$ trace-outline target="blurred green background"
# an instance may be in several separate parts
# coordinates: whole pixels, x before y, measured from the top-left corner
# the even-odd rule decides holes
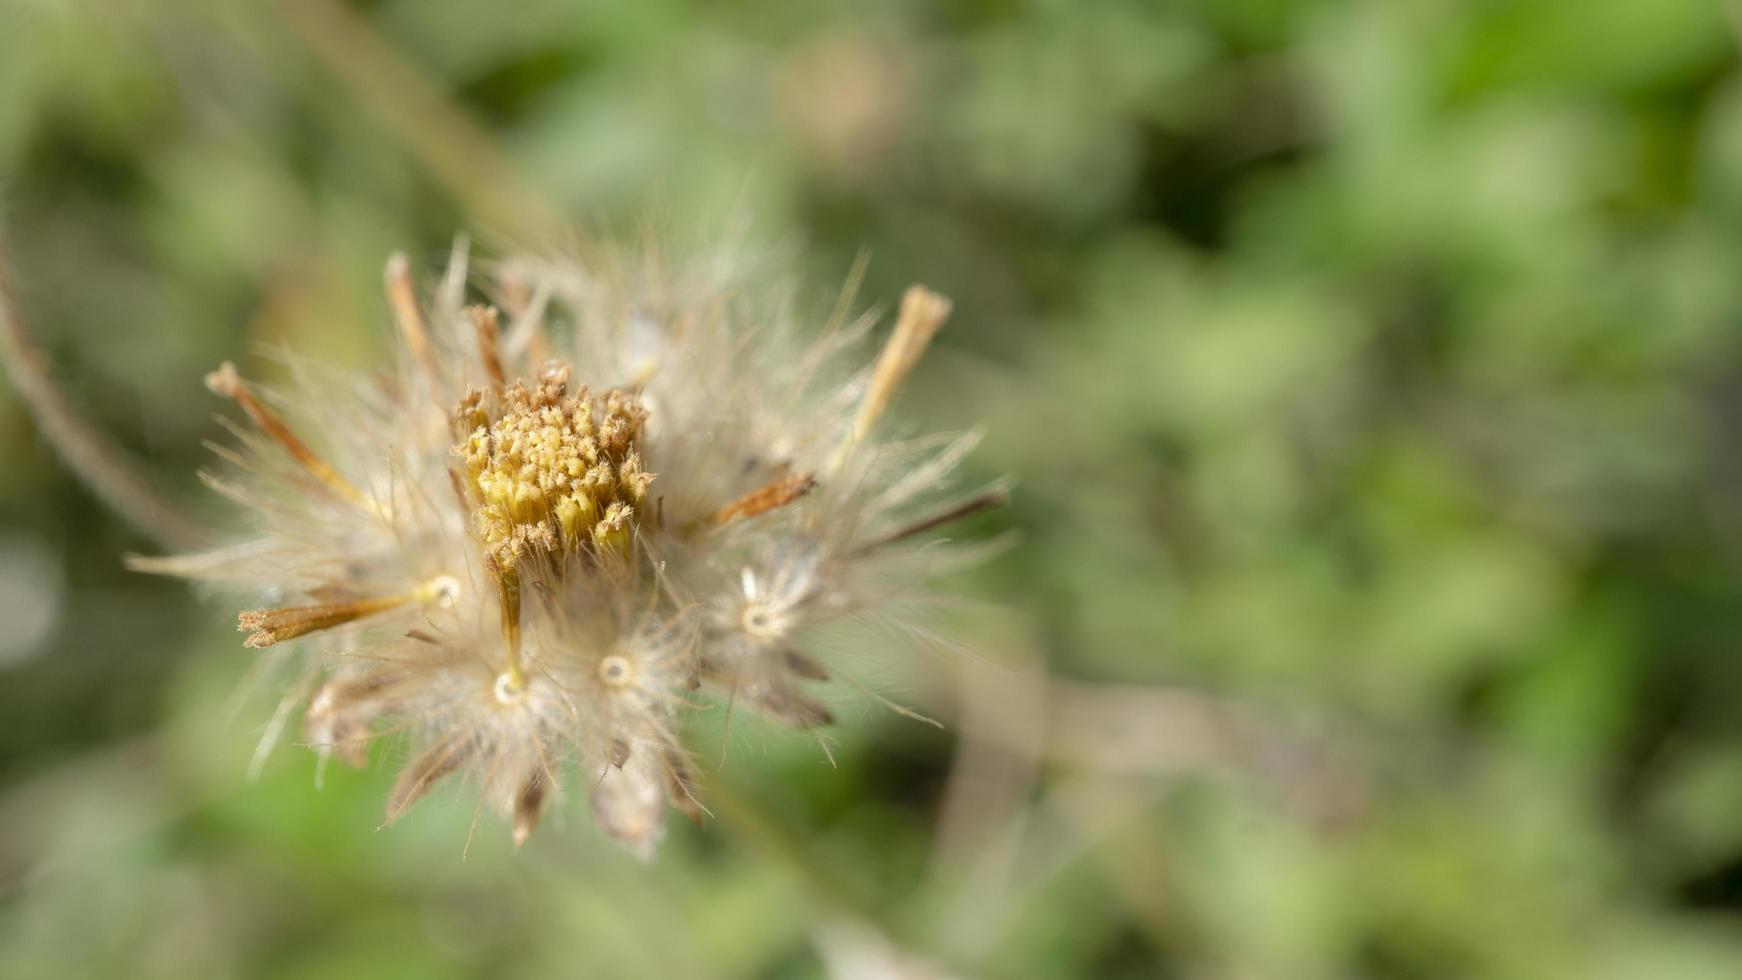
[[[0,0],[0,209],[21,305],[68,396],[188,507],[214,508],[192,477],[217,429],[202,373],[272,343],[363,365],[386,347],[380,268],[395,247],[435,270],[458,229],[489,251],[552,233],[706,237],[745,226],[822,306],[865,250],[870,302],[917,279],[955,298],[957,315],[903,394],[900,414],[927,428],[989,427],[974,474],[1018,476],[1014,506],[960,533],[1022,542],[948,588],[993,605],[951,626],[978,654],[872,662],[884,691],[950,720],[944,733],[893,715],[848,690],[832,769],[810,739],[736,722],[724,768],[706,773],[718,819],[679,829],[648,867],[602,843],[577,799],[518,856],[488,814],[463,858],[475,799],[461,791],[378,833],[391,758],[313,789],[313,755],[287,744],[245,777],[273,698],[250,683],[228,602],[123,572],[120,554],[150,548],[68,476],[8,386],[0,399],[0,977],[928,977],[1719,979],[1742,977],[1742,93],[1737,10],[1698,0],[1259,0],[834,2],[185,0]],[[697,722],[697,750],[719,756],[719,713]]]

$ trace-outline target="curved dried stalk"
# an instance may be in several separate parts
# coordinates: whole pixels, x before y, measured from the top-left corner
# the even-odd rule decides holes
[[[10,261],[4,245],[0,243],[0,360],[4,361],[6,375],[45,438],[75,475],[133,528],[159,544],[178,549],[196,548],[208,542],[203,531],[159,494],[144,478],[134,460],[79,414],[56,386],[42,354],[36,349],[18,313],[9,281]]]
[[[274,5],[282,21],[325,68],[394,139],[478,221],[513,240],[559,242],[568,237],[561,225],[550,220],[551,209],[493,140],[486,129],[448,98],[348,5],[330,0],[295,0]]]

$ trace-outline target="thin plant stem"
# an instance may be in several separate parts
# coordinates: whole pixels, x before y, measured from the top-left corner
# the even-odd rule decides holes
[[[18,310],[10,281],[10,256],[0,242],[0,355],[7,377],[44,436],[73,473],[136,531],[164,546],[181,549],[197,548],[209,542],[205,533],[152,487],[135,461],[76,410],[57,385],[41,352],[36,348]]]
[[[487,130],[448,99],[355,12],[336,0],[286,0],[274,6],[283,20],[336,80],[357,97],[359,102],[475,220],[496,232],[529,244],[550,244],[561,235],[551,216],[556,213],[496,146]]]

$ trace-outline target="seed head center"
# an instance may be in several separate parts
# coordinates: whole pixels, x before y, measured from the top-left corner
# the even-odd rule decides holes
[[[633,683],[635,676],[634,664],[626,657],[620,654],[612,654],[602,659],[598,666],[599,679],[608,687],[615,689],[626,688]]]
[[[455,414],[461,437],[457,448],[474,506],[474,521],[488,551],[500,569],[512,569],[529,553],[562,554],[589,551],[597,555],[624,554],[654,474],[644,471],[639,448],[647,413],[633,393],[615,389],[593,396],[584,388],[569,393],[566,368],[548,374],[534,390],[518,382],[493,400],[479,392],[468,393]]]
[[[755,639],[763,641],[771,641],[784,636],[788,628],[787,617],[763,602],[750,602],[745,605],[741,614],[741,621],[744,632]]]

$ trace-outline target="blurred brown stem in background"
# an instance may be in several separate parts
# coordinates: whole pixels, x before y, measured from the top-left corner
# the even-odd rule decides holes
[[[207,540],[203,531],[166,500],[148,483],[131,457],[81,416],[56,386],[44,357],[35,347],[17,309],[11,282],[10,254],[0,242],[0,354],[8,378],[47,441],[87,487],[139,532],[159,544],[178,549],[196,548]]]
[[[453,195],[471,219],[525,247],[551,246],[569,236],[553,208],[539,197],[508,157],[497,149],[487,131],[416,71],[357,14],[334,0],[293,0],[276,5],[282,18],[341,85],[356,98],[377,121],[413,154],[422,168]]]

